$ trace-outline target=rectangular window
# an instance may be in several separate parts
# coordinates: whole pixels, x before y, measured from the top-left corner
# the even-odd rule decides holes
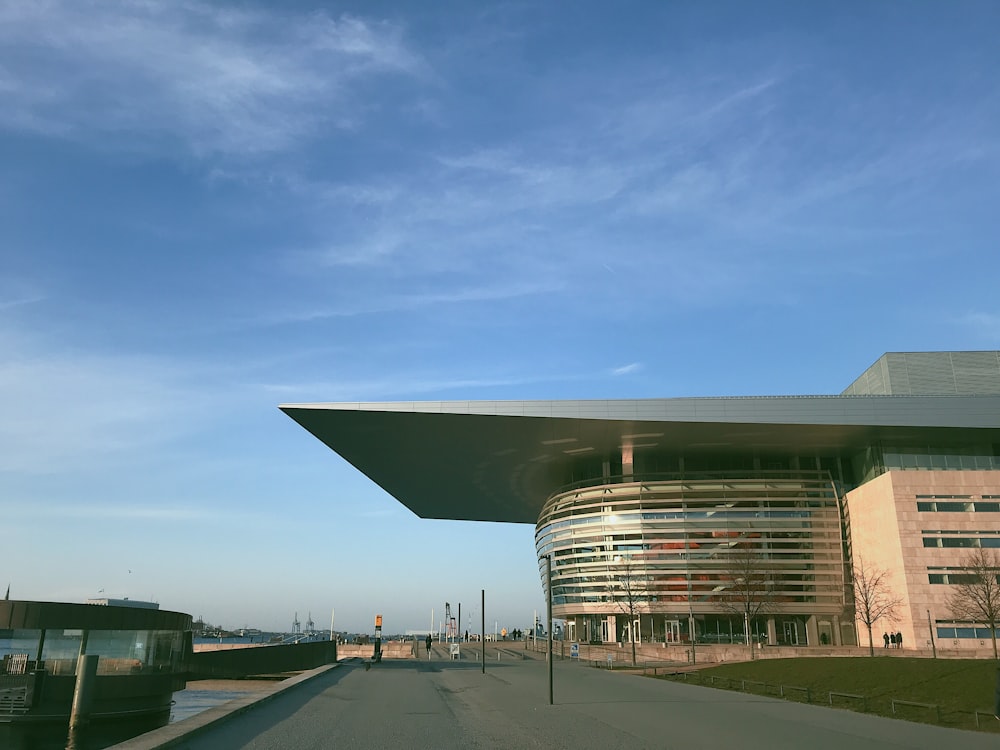
[[[960,502],[940,502],[936,502],[936,512],[967,512],[972,504]]]
[[[976,512],[1000,512],[1000,502],[975,502],[974,507]]]
[[[936,629],[938,637],[944,639],[972,639],[987,640],[991,638],[991,632],[988,626],[966,624],[948,626],[937,625]]]
[[[924,548],[944,547],[949,548],[973,548],[977,547],[1000,548],[1000,532],[992,531],[927,530],[925,530],[920,533],[924,535],[922,539]]]
[[[941,546],[947,548],[969,548],[980,547],[979,539],[974,537],[945,537],[941,539]]]
[[[933,573],[928,575],[928,580],[930,584],[959,584],[963,583],[972,584],[976,582],[977,576],[973,574],[952,573],[946,574],[939,574]]]
[[[921,512],[969,512],[974,510],[977,504],[969,502],[960,502],[935,500],[937,501],[929,501],[917,502],[917,510]],[[1000,504],[997,508],[1000,509]]]

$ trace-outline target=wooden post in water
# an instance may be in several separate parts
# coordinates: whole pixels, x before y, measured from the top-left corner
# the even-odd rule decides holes
[[[74,729],[86,723],[89,717],[90,707],[93,690],[96,683],[96,676],[99,658],[98,654],[82,654],[78,657],[76,681],[70,717],[70,729]]]

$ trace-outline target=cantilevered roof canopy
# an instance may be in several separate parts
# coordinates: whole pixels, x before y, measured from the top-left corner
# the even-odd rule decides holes
[[[888,445],[1000,445],[1000,395],[968,396],[840,396],[817,396],[569,401],[474,401],[286,404],[279,408],[421,518],[535,523],[545,499],[566,483],[566,464],[577,457],[615,455],[624,443],[670,454],[850,455],[876,440]]]

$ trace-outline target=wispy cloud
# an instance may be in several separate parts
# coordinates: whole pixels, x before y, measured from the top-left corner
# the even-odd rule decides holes
[[[535,375],[453,378],[428,376],[422,377],[415,373],[407,373],[396,377],[368,378],[359,380],[270,383],[261,387],[282,399],[284,403],[303,402],[318,399],[324,402],[335,401],[381,400],[429,393],[452,392],[463,389],[478,389],[485,390],[532,383],[549,382],[564,382],[582,376],[576,375],[569,377],[548,377]]]
[[[623,366],[617,367],[612,370],[612,375],[618,376],[630,374],[639,371],[642,367],[640,363],[634,362]]]
[[[493,302],[553,293],[561,289],[563,285],[556,283],[548,284],[525,282],[507,284],[487,285],[476,287],[460,286],[421,293],[366,293],[357,295],[354,299],[341,299],[338,304],[276,313],[257,321],[269,324],[280,324],[316,321],[330,318],[349,317],[386,312],[404,312],[442,305],[452,305],[474,302]]]
[[[604,240],[583,244],[548,238],[554,227],[595,228],[640,214],[659,219],[673,215],[704,217],[748,190],[747,181],[761,155],[745,137],[732,146],[727,143],[729,127],[751,108],[763,105],[760,99],[780,95],[778,80],[770,78],[710,95],[693,85],[664,96],[664,91],[626,92],[620,97],[639,97],[629,105],[613,98],[590,120],[574,120],[570,129],[541,128],[520,136],[517,142],[461,148],[438,148],[419,169],[365,183],[287,182],[304,201],[311,202],[319,214],[339,216],[346,206],[367,205],[376,211],[366,214],[364,233],[359,240],[338,241],[311,261],[341,265],[408,262],[422,266],[449,265],[472,251],[490,252],[502,242],[504,256],[530,260],[534,272],[542,262],[565,278],[566,261],[578,262],[601,246],[608,253]],[[338,220],[335,231],[341,236],[351,228]],[[593,258],[596,267],[607,267],[606,259]],[[703,144],[711,144],[714,156],[703,153]],[[606,112],[618,112],[610,123]]]
[[[86,139],[97,136],[131,143],[180,141],[193,151],[241,154],[280,150],[322,129],[352,129],[365,119],[367,105],[354,86],[373,75],[425,76],[427,65],[407,46],[400,26],[349,16],[332,17],[324,13],[294,14],[274,10],[229,8],[195,0],[181,3],[158,0],[130,3],[108,3],[95,0],[16,0],[0,5],[0,87],[4,100],[0,121],[2,127]]]
[[[30,297],[0,299],[0,311],[34,304],[44,301],[45,297],[41,296],[32,296]]]
[[[38,285],[22,278],[7,274],[5,278],[0,278],[0,311],[9,310],[26,306],[35,305],[46,300],[47,296]]]
[[[119,465],[202,427],[195,417],[206,410],[213,397],[211,388],[197,382],[205,368],[190,369],[162,357],[122,354],[81,353],[67,345],[0,327],[0,410],[5,416],[0,422],[0,471],[45,474]]]
[[[391,258],[406,241],[404,237],[397,233],[378,232],[373,236],[364,238],[354,243],[344,243],[327,248],[316,254],[322,264],[333,266],[370,266]]]
[[[3,507],[4,517],[10,519],[19,517],[38,518],[74,519],[112,521],[125,521],[144,520],[183,523],[193,521],[202,521],[230,515],[212,511],[206,508],[167,505],[161,504],[157,506],[93,504],[86,501],[74,504],[64,504],[36,503],[26,506],[22,503],[13,503],[8,507]]]
[[[978,311],[968,313],[960,318],[960,323],[974,332],[984,340],[995,342],[1000,341],[1000,313],[993,313]]]
[[[373,509],[357,509],[357,506],[352,505],[353,511],[348,511],[354,518],[371,519],[382,519],[402,515],[402,505],[395,504],[394,506],[390,506]]]
[[[872,206],[923,190],[930,192],[943,172],[994,152],[994,147],[981,142],[971,151],[961,136],[970,126],[961,113],[944,113],[932,126],[915,120],[904,128],[873,115],[847,121],[834,102],[808,102],[809,116],[802,116],[803,90],[811,85],[809,70],[791,67],[733,76],[674,77],[617,88],[567,122],[524,129],[515,140],[436,148],[429,160],[401,175],[381,175],[369,183],[317,182],[298,193],[314,203],[315,232],[338,236],[325,252],[296,258],[314,267],[378,265],[411,280],[442,269],[465,269],[477,263],[480,277],[535,280],[575,294],[608,271],[631,274],[629,286],[655,284],[657,294],[693,306],[729,304],[775,286],[775,268],[792,277],[815,253],[825,253],[839,239],[838,253],[865,257],[865,264],[843,262],[830,272],[848,274],[892,261],[887,253],[872,255],[871,244],[918,230],[912,221],[888,224]],[[344,211],[361,204],[367,207],[363,225],[344,221]],[[863,141],[842,137],[846,128],[868,127]],[[795,301],[785,293],[767,294],[770,303]]]

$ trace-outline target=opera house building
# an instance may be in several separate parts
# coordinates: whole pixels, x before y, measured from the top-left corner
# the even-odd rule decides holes
[[[885,571],[890,593],[902,601],[891,621],[877,623],[880,646],[883,628],[902,633],[904,647],[926,648],[932,636],[948,648],[977,648],[990,637],[981,624],[955,619],[948,606],[950,586],[963,579],[962,565],[971,548],[1000,548],[1000,351],[886,353],[838,395],[559,401],[476,401],[286,404],[280,409],[420,517],[533,524],[543,588],[550,558],[554,616],[565,621],[567,639],[587,642],[634,641],[744,643],[748,634],[764,643],[809,646],[867,644],[867,630],[857,621],[851,575],[861,567]]]

